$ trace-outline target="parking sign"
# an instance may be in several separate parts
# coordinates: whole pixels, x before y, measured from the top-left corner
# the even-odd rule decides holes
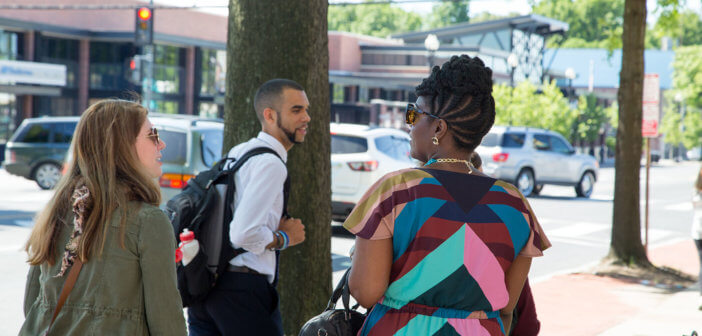
[[[660,110],[660,91],[659,78],[658,74],[646,74],[644,78],[643,99],[642,124],[642,137],[658,137],[658,129]]]

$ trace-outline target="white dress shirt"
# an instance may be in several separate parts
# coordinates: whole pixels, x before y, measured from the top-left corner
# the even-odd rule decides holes
[[[283,193],[284,183],[287,177],[287,170],[285,164],[287,160],[287,151],[277,139],[266,133],[260,132],[257,137],[234,147],[229,151],[228,156],[238,158],[251,149],[258,147],[268,147],[273,149],[280,157],[267,153],[254,156],[248,159],[240,168],[235,175],[236,189],[234,199],[235,211],[230,226],[229,236],[234,248],[243,248],[248,251],[230,260],[230,264],[236,266],[245,266],[260,273],[268,276],[269,283],[274,281],[276,263],[275,252],[264,248],[273,241],[273,231],[277,230],[283,212],[284,198]]]

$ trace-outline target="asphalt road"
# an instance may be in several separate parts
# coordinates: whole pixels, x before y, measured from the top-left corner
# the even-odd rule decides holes
[[[593,196],[589,199],[577,198],[572,187],[545,186],[540,196],[528,198],[530,203],[553,246],[545,252],[545,256],[534,260],[530,276],[532,282],[537,282],[554,275],[582,269],[593,265],[606,255],[609,249],[611,230],[614,181],[614,168],[601,168]],[[40,190],[34,182],[10,175],[0,168],[0,270],[0,303],[0,336],[16,334],[23,320],[22,306],[24,286],[27,270],[25,253],[21,251],[30,231],[33,216],[50,200],[53,192]],[[654,246],[689,238],[692,215],[691,201],[692,187],[699,165],[695,162],[678,163],[664,162],[651,168],[649,245]],[[332,260],[335,283],[350,264],[348,253],[354,239],[337,223],[333,223]],[[644,194],[644,170],[642,169],[641,197],[642,221],[643,228]]]

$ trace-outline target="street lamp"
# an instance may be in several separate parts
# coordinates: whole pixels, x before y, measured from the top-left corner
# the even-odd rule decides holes
[[[434,56],[435,52],[439,49],[440,43],[436,35],[432,34],[429,34],[426,38],[424,42],[424,45],[429,54],[428,57],[428,61],[430,73],[434,65]]]
[[[510,69],[510,86],[514,88],[514,72],[516,68],[518,65],[518,58],[516,54],[512,53],[510,53],[507,59],[507,62]]]
[[[576,78],[576,74],[573,68],[569,67],[565,70],[565,76],[568,80],[568,89],[567,93],[569,105],[571,103],[572,99],[573,90],[572,85],[572,80]]]

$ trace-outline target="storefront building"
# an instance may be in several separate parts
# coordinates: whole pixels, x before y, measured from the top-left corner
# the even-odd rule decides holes
[[[133,98],[142,92],[142,82],[130,80],[129,59],[143,52],[141,47],[134,46],[135,8],[149,3],[144,1],[124,0],[119,2],[123,9],[105,8],[51,10],[43,9],[3,9],[0,13],[0,145],[4,144],[23,118],[46,116],[79,115],[90,104],[100,99],[112,97]],[[182,9],[155,9],[154,14],[154,79],[152,87],[152,110],[164,113],[196,114],[208,116],[221,115],[223,97],[227,17]],[[88,2],[80,0],[64,0],[60,4],[78,7]],[[0,0],[0,5],[16,4],[17,0]],[[45,0],[37,2],[52,5],[53,1]]]

